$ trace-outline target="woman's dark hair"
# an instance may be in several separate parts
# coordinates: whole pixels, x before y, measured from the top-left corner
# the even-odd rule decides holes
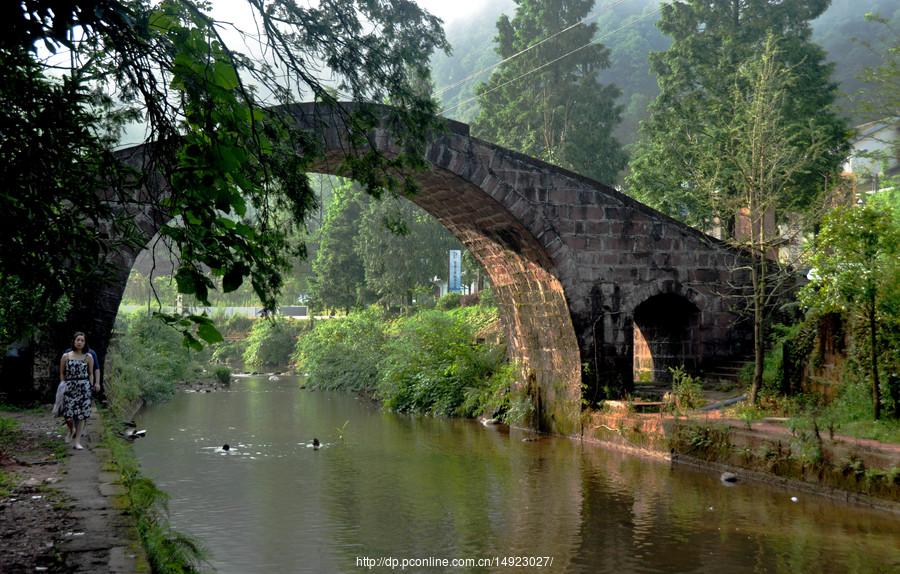
[[[83,353],[87,353],[90,349],[87,343],[87,338],[84,332],[77,331],[73,334],[70,347],[74,352],[75,348],[75,340],[80,336],[84,337],[85,341],[84,347],[82,350]]]

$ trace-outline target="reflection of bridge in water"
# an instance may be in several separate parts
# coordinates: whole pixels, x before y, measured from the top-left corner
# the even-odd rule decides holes
[[[466,125],[449,121],[449,130],[433,137],[425,152],[429,168],[414,175],[421,191],[409,199],[434,216],[467,247],[484,268],[493,286],[506,330],[510,356],[521,367],[520,390],[530,395],[536,410],[534,424],[539,428],[568,434],[579,432],[582,399],[631,390],[636,371],[640,379],[667,377],[667,367],[684,364],[698,369],[745,352],[750,326],[739,322],[729,302],[730,289],[747,287],[749,279],[742,256],[722,242],[667,217],[605,185],[541,161],[471,137]],[[85,298],[82,310],[73,312],[55,347],[76,324],[86,331],[103,355],[127,278],[138,251],[124,250],[108,257],[117,272]],[[314,171],[336,175],[349,147],[345,115],[315,104],[296,104],[281,109],[294,117],[298,129],[314,132],[326,151]],[[149,241],[170,218],[146,203],[116,206],[130,215]],[[397,153],[387,129],[378,128],[369,133],[369,144],[387,154]],[[119,152],[125,161],[140,168],[145,163],[145,147],[139,146]],[[168,192],[161,178],[148,178],[142,194],[162,195]],[[37,366],[37,377],[52,372],[52,360]],[[52,388],[52,376],[46,378],[46,389]]]

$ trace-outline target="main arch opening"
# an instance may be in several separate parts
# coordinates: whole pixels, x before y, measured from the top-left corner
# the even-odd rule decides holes
[[[427,149],[426,158],[430,166],[415,175],[419,191],[408,199],[438,220],[473,256],[484,270],[493,286],[508,344],[509,354],[519,373],[513,391],[530,401],[533,409],[527,423],[538,429],[565,434],[580,432],[581,388],[579,350],[568,302],[553,253],[559,253],[561,241],[557,229],[544,223],[543,214],[529,195],[541,176],[540,172],[523,171],[520,160],[511,153],[468,137],[464,130],[452,129],[450,133],[436,137]],[[298,105],[295,110],[299,129],[310,129],[321,134],[326,149],[323,157],[310,170],[322,174],[341,175],[341,160],[348,151],[342,145],[340,121],[324,122],[321,114],[308,114],[308,106]],[[136,253],[130,253],[115,264],[122,269],[109,287],[110,297],[96,303],[104,310],[103,340],[108,338]],[[150,213],[144,219],[153,225],[141,226],[148,242],[168,219],[162,214]],[[372,143],[388,154],[392,153],[390,138],[373,135]],[[159,189],[149,190],[153,194],[166,194],[166,182],[158,181]]]
[[[671,369],[682,367],[689,372],[697,371],[700,350],[698,334],[700,315],[698,307],[681,295],[670,293],[654,295],[638,305],[634,312],[633,335],[633,376],[636,383],[660,382],[665,383],[672,381]]]

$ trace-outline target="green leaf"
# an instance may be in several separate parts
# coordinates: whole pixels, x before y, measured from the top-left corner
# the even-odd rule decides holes
[[[203,344],[191,334],[187,332],[184,332],[182,342],[185,347],[198,351],[203,351]]]
[[[234,229],[236,225],[234,221],[226,217],[220,217],[216,220],[221,226],[227,229]]]
[[[199,301],[205,305],[209,305],[208,294],[208,287],[202,276],[200,277],[195,277],[195,296]]]
[[[217,61],[214,67],[213,76],[213,80],[215,84],[227,90],[231,90],[237,88],[239,85],[239,81],[234,66],[227,62],[221,61]]]
[[[193,272],[187,268],[183,267],[178,269],[174,277],[176,281],[178,290],[180,293],[187,294],[193,294],[197,293],[197,283]]]
[[[216,328],[212,322],[202,323],[198,326],[198,334],[202,339],[208,343],[216,343],[224,341],[224,339],[220,332]]]
[[[228,270],[223,277],[223,292],[228,293],[237,290],[243,282],[243,278],[246,271],[246,268],[242,266],[236,266]]]
[[[150,28],[154,28],[160,31],[167,32],[175,28],[176,22],[174,18],[162,11],[156,9],[150,16],[148,24]]]

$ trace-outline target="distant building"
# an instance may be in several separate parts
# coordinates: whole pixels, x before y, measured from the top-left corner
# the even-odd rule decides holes
[[[849,181],[854,201],[865,195],[879,192],[890,188],[889,179],[900,175],[900,159],[897,154],[900,150],[900,118],[886,118],[860,125],[855,128],[856,136],[852,142],[852,148],[850,156],[844,164],[843,176]]]

